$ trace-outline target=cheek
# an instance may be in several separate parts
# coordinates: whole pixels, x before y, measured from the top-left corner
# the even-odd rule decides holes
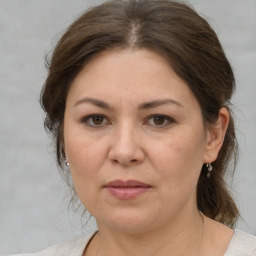
[[[163,184],[167,184],[170,188],[170,186],[176,190],[179,190],[189,184],[196,187],[197,180],[203,163],[204,147],[204,138],[200,132],[195,133],[180,129],[180,131],[168,137],[161,143],[155,143],[154,147],[151,146],[152,153],[151,154],[152,158],[151,162],[155,164],[155,169],[158,170],[161,175]]]
[[[65,143],[65,148],[66,152],[70,165],[70,170],[72,178],[76,193],[80,200],[88,211],[91,213],[98,203],[98,199],[96,195],[99,193],[99,185],[101,178],[99,174],[101,169],[104,162],[104,158],[106,151],[101,142],[98,142],[87,137],[86,138],[81,135],[77,136],[70,136],[66,138]]]
[[[67,157],[70,164],[70,169],[73,182],[77,193],[80,199],[85,199],[81,197],[85,197],[93,192],[97,187],[95,183],[98,178],[98,174],[105,160],[106,150],[105,144],[100,138],[96,138],[91,134],[85,133],[83,126],[75,124],[67,119],[64,128],[64,132],[65,152]],[[86,191],[86,193],[83,192]]]
[[[70,141],[67,140],[65,144],[66,152],[68,159],[69,159],[70,165],[74,171],[74,174],[81,176],[89,176],[97,174],[97,172],[102,164],[104,160],[104,156],[106,155],[106,151],[103,144],[99,142],[93,141],[89,139],[85,139],[80,136]]]
[[[201,158],[203,154],[203,140],[197,140],[201,137],[191,136],[185,136],[184,134],[180,135],[176,134],[177,135],[167,140],[163,143],[153,146],[154,150],[151,155],[151,162],[155,164],[154,169],[158,172],[156,177],[157,179],[157,183],[160,186],[158,198],[161,198],[163,204],[167,206],[161,209],[161,216],[169,216],[170,212],[174,212],[178,211],[185,205],[194,205],[196,201],[196,193],[197,183],[201,168],[202,165]]]

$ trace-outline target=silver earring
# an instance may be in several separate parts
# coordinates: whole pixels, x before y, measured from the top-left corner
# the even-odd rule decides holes
[[[208,169],[207,176],[207,178],[210,178],[212,170],[213,170],[213,167],[211,163],[207,163],[209,164],[206,164],[206,168]]]
[[[70,165],[66,157],[65,159],[65,165],[69,168]]]

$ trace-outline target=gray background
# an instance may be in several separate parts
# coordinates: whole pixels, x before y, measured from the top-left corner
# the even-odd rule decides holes
[[[39,104],[39,97],[40,89],[46,76],[46,70],[44,66],[44,55],[52,49],[63,31],[71,21],[87,7],[103,1],[67,0],[0,0],[0,175],[0,252],[4,254],[22,252],[36,251],[62,240],[72,238],[89,231],[85,228],[81,228],[79,214],[68,213],[68,200],[64,200],[67,189],[57,170],[50,141],[43,128],[43,114]],[[243,219],[239,221],[238,227],[256,236],[256,170],[256,156],[255,152],[256,144],[256,87],[255,83],[256,63],[256,0],[250,0],[189,0],[195,9],[205,16],[217,32],[235,71],[238,88],[233,102],[236,106],[238,133],[241,151],[240,160],[233,185],[235,192],[235,197],[241,211]]]

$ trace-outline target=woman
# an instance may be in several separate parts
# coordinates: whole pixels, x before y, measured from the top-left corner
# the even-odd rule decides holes
[[[239,212],[225,184],[224,177],[236,159],[237,146],[230,101],[235,85],[233,72],[216,35],[207,22],[190,7],[184,4],[166,0],[132,0],[130,1],[109,1],[86,12],[72,24],[60,40],[53,54],[49,67],[49,73],[42,92],[42,105],[46,113],[45,125],[55,138],[58,164],[63,168],[68,168],[72,177],[76,194],[85,208],[95,217],[98,227],[97,232],[72,242],[56,245],[34,255],[112,255],[157,255],[200,255],[215,256],[256,255],[256,238],[241,231],[232,229],[235,225]]]

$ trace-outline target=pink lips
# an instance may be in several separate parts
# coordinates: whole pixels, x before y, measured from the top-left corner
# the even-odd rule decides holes
[[[111,182],[110,182],[104,186],[113,196],[121,200],[129,200],[137,198],[140,195],[144,193],[150,189],[151,187],[150,185],[134,180],[123,181],[121,180],[116,180]]]

